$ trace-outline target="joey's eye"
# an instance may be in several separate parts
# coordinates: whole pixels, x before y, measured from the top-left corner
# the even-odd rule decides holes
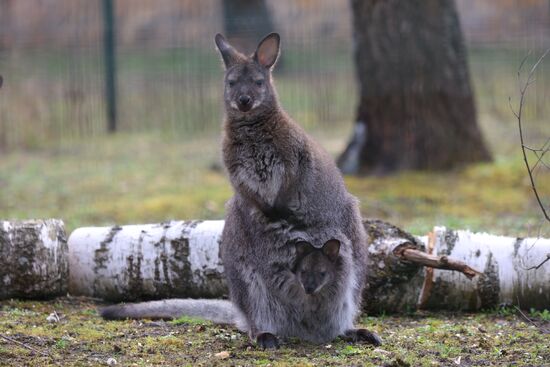
[[[254,82],[256,83],[255,84],[259,87],[263,86],[264,82],[263,80],[258,80]]]
[[[234,87],[236,83],[235,81],[228,81],[229,88],[230,87]]]

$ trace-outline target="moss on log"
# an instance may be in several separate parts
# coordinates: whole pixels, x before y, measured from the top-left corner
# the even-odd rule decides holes
[[[68,249],[63,221],[55,219],[47,220],[7,221],[0,221],[0,299],[15,298],[31,298],[35,299],[50,298],[61,295],[66,295],[69,275],[68,260]]]

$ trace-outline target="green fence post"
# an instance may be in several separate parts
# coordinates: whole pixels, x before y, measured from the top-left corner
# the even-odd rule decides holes
[[[115,19],[114,14],[115,0],[103,0],[104,35],[103,43],[104,49],[105,84],[105,97],[107,117],[107,131],[110,133],[114,133],[117,129],[117,109],[116,86],[116,61],[115,56],[116,40]]]

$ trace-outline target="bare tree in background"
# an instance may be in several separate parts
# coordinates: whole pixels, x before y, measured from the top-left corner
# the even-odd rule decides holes
[[[476,114],[466,57],[466,52],[454,0],[351,0],[354,32],[356,69],[360,92],[355,131],[348,146],[339,159],[339,167],[347,174],[366,173],[382,174],[405,169],[447,169],[470,162],[489,161],[491,157],[476,121]]]
[[[274,26],[271,14],[265,0],[222,0],[225,35],[229,41],[239,49],[252,52],[260,39],[267,34],[274,31]]]
[[[550,51],[548,48],[534,64],[531,68],[527,76],[526,80],[522,83],[521,77],[522,69],[530,54],[525,57],[519,67],[517,73],[518,85],[520,85],[520,95],[518,108],[514,110],[510,96],[509,101],[511,110],[517,120],[522,155],[534,196],[545,219],[550,223],[550,212],[545,205],[537,188],[534,176],[537,169],[543,167],[550,170],[550,165],[546,162],[545,157],[550,151],[550,137],[538,148],[526,145],[524,137],[522,117],[526,95],[529,86],[535,82],[534,75],[538,67]],[[530,163],[527,152],[531,152],[535,156],[536,160],[534,164]],[[547,258],[550,259],[550,253]]]

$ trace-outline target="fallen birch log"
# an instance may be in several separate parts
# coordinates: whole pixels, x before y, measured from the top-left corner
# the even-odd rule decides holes
[[[48,220],[8,221],[0,221],[0,299],[15,298],[32,298],[36,299],[53,297],[67,294],[67,281],[69,272],[68,265],[68,251],[63,221],[55,219]]]
[[[122,301],[179,297],[206,298],[224,297],[227,291],[223,275],[223,268],[218,255],[218,243],[223,227],[224,221],[174,221],[157,224],[104,227],[89,227],[76,229],[69,237],[69,262],[71,270],[69,280],[69,292],[74,295],[85,295],[115,301]]]
[[[409,244],[394,246],[386,244],[396,237],[411,236],[407,234],[393,234],[391,226],[379,221],[370,222],[366,221],[365,225],[372,241],[369,247],[372,258],[370,268],[371,272],[368,279],[370,287],[365,291],[366,309],[372,312],[391,312],[415,309],[448,310],[471,310],[490,309],[503,304],[517,305],[523,308],[550,309],[550,261],[545,265],[535,268],[550,257],[550,240],[541,238],[514,238],[467,231],[456,231],[437,226],[429,235],[413,240],[421,242],[425,249],[422,259],[418,261],[418,251],[411,253]],[[433,268],[427,265],[440,267],[442,269]],[[387,252],[383,253],[383,248],[388,248]]]
[[[473,310],[495,307],[502,303],[518,304],[525,308],[550,308],[550,262],[544,266],[527,269],[542,262],[550,253],[550,240],[533,238],[521,239],[460,231],[452,231],[438,226],[429,236],[418,238],[384,222],[367,219],[365,226],[369,235],[370,269],[368,280],[369,287],[365,292],[365,308],[371,312],[393,312],[419,308],[434,309]],[[69,290],[70,294],[97,297],[112,301],[133,301],[142,299],[179,298],[193,297],[218,298],[227,296],[218,245],[224,221],[175,221],[159,224],[78,228],[69,237],[69,261],[70,267]]]

